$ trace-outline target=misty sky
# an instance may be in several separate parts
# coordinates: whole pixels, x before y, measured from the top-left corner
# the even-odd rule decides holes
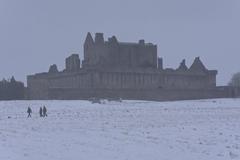
[[[164,61],[164,67],[171,67],[176,68],[184,57],[189,67],[196,56],[200,56],[205,65],[210,69],[218,69],[217,84],[222,85],[227,84],[233,73],[240,71],[240,0],[134,0],[85,0],[0,0],[0,78],[7,77],[14,75],[16,79],[26,82],[26,75],[47,71],[51,64],[57,64],[60,71],[64,68],[66,57],[73,53],[79,53],[82,60],[83,50],[83,43],[87,33],[103,32],[106,39],[112,35],[116,35],[119,41],[137,41],[144,38],[146,42],[151,42],[158,45],[158,56],[163,57]]]

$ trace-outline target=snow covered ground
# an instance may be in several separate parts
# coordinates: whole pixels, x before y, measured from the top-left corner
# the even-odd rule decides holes
[[[223,160],[240,159],[240,99],[217,99],[213,100],[180,101],[172,102],[155,102],[137,101],[107,102],[104,104],[92,104],[87,101],[4,101],[0,102],[0,160],[219,160]],[[39,106],[46,105],[48,109],[48,118],[40,118],[38,114]],[[26,111],[28,106],[32,107],[33,113],[32,118],[26,118]]]

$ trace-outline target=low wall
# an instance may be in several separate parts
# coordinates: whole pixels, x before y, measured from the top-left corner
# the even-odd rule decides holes
[[[48,99],[74,100],[77,99],[88,99],[93,97],[102,98],[120,98],[125,99],[152,100],[158,101],[177,100],[198,99],[219,98],[226,98],[233,97],[232,93],[233,94],[231,89],[227,87],[218,87],[220,88],[211,89],[193,90],[195,89],[187,90],[183,90],[185,89],[180,90],[166,89],[144,90],[128,90],[130,89],[121,90],[93,89],[95,90],[83,89],[50,89],[48,93]]]

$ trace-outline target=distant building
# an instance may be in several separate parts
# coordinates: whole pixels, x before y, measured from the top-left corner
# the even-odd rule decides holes
[[[10,78],[12,79],[6,80],[4,79],[0,81],[0,101],[3,100],[23,100],[25,95],[25,90],[24,83],[19,81],[16,81],[14,77]]]
[[[94,40],[88,32],[84,45],[84,60],[80,60],[79,55],[73,54],[66,59],[66,68],[62,71],[58,71],[57,66],[53,64],[47,73],[40,73],[33,75],[27,76],[28,95],[29,99],[85,99],[93,97],[106,98],[121,97],[125,99],[167,100],[184,99],[214,98],[219,97],[228,97],[230,92],[228,88],[222,88],[216,87],[216,80],[217,70],[209,70],[204,66],[199,57],[195,58],[193,64],[188,68],[183,60],[177,69],[164,69],[162,59],[157,56],[157,45],[140,40],[136,43],[119,42],[115,36],[112,37],[105,41],[102,33],[96,33]]]

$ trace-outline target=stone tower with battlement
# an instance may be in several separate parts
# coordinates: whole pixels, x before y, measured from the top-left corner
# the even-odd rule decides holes
[[[65,70],[68,72],[72,72],[76,71],[75,72],[80,70],[80,62],[79,55],[77,54],[72,54],[72,55],[67,58],[66,57],[65,64]]]
[[[84,56],[83,67],[90,68],[100,68],[98,67],[104,68],[108,67],[121,68],[157,68],[157,46],[150,43],[145,43],[144,40],[139,40],[139,43],[131,43],[119,42],[115,36],[113,36],[106,41],[104,40],[103,33],[97,33],[95,34],[95,38],[93,39],[90,33],[88,33],[84,44]]]

